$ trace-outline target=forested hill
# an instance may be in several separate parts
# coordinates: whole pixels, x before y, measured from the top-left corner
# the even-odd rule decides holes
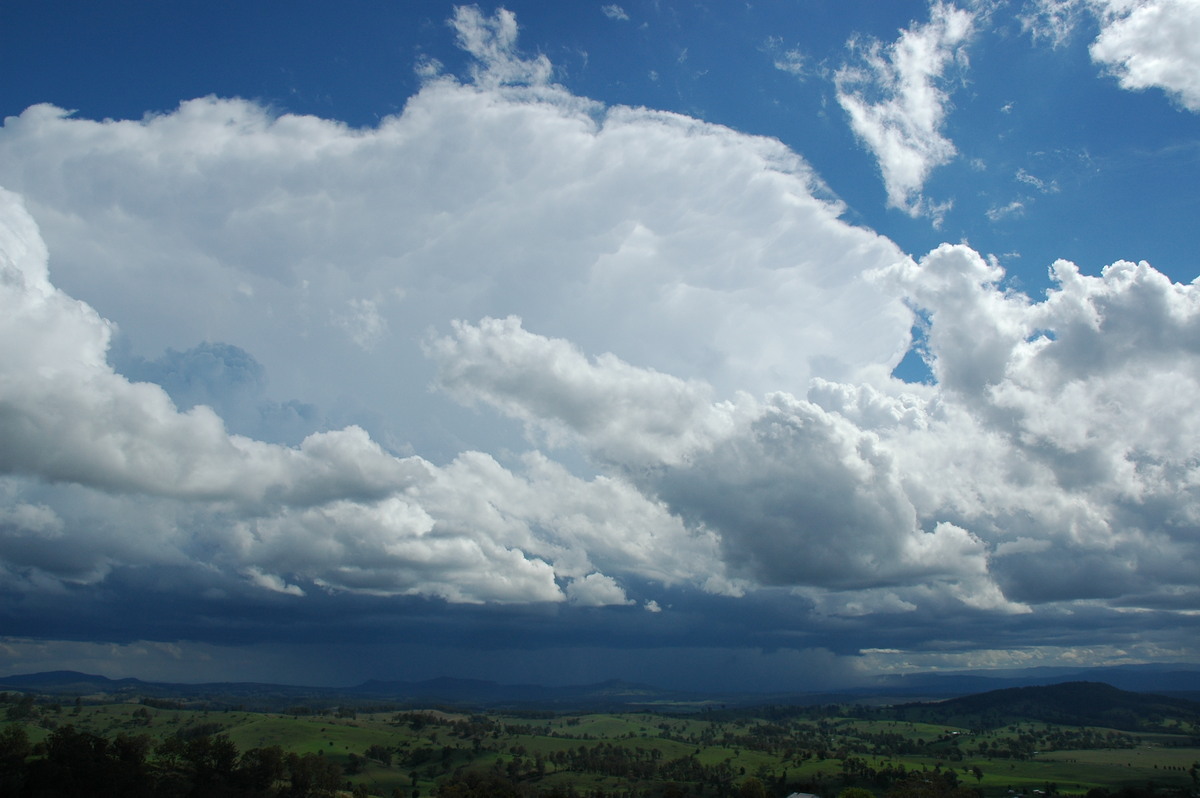
[[[1184,699],[1125,691],[1100,682],[1068,682],[1056,685],[1008,688],[970,695],[939,702],[897,705],[893,710],[899,719],[956,725],[972,728],[994,728],[1018,721],[1033,721],[1069,725],[1099,726],[1133,731],[1194,729],[1200,726],[1200,703]]]

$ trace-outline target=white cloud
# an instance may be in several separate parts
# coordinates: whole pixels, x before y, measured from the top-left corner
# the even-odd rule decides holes
[[[456,338],[437,341],[431,349],[440,362],[443,385],[463,399],[485,401],[540,431],[549,430],[561,440],[569,436],[598,458],[624,470],[645,490],[663,499],[672,511],[720,537],[722,557],[733,574],[750,584],[799,585],[844,589],[944,578],[986,580],[985,550],[980,541],[949,523],[922,532],[892,459],[876,437],[809,402],[778,393],[762,404],[744,395],[737,404],[711,404],[707,387],[634,367],[607,355],[591,362],[564,341],[551,340],[523,330],[516,319],[484,321],[479,327],[458,324]]]
[[[915,414],[888,434],[918,514],[953,520],[996,545],[992,568],[1019,599],[1054,592],[1053,584],[1078,597],[1090,591],[1123,591],[1138,583],[1148,590],[1165,590],[1187,578],[1170,564],[1195,557],[1196,452],[1200,452],[1200,425],[1185,400],[1200,386],[1200,368],[1194,327],[1200,323],[1200,293],[1195,285],[1176,285],[1146,264],[1115,263],[1097,277],[1084,276],[1071,264],[1059,261],[1051,272],[1058,284],[1041,303],[999,288],[1002,271],[966,248],[944,246],[921,261],[897,271],[915,303],[930,314],[927,343],[938,386],[936,398],[913,404]],[[1039,586],[1031,575],[1056,573],[1056,578]],[[838,408],[865,422],[843,398]],[[1022,539],[1048,541],[1036,548]]]
[[[439,385],[464,402],[485,401],[520,419],[554,446],[583,439],[601,458],[628,463],[675,462],[706,443],[715,428],[727,425],[732,408],[713,412],[709,385],[631,366],[608,353],[591,362],[566,340],[550,339],[525,331],[516,317],[501,320],[484,318],[478,326],[455,322],[453,336],[431,341],[429,351],[439,364]]]
[[[312,434],[295,450],[227,434],[221,420],[205,405],[180,414],[160,386],[130,382],[112,371],[105,358],[112,327],[90,307],[62,293],[49,282],[46,251],[36,227],[14,194],[0,191],[0,370],[6,377],[3,386],[4,413],[0,428],[0,466],[5,472],[31,475],[51,481],[70,481],[98,488],[186,498],[215,498],[253,503],[272,501],[307,503],[341,493],[378,496],[410,479],[407,468],[381,451],[360,428]]]
[[[1069,38],[1087,7],[1089,0],[1030,0],[1025,5],[1019,17],[1024,31],[1030,33],[1035,42],[1046,38],[1054,48],[1062,46]]]
[[[492,17],[485,17],[477,6],[457,6],[451,23],[456,32],[459,46],[479,61],[471,73],[479,85],[543,85],[549,82],[552,70],[549,59],[542,55],[532,59],[521,59],[516,49],[518,30],[515,14],[504,8],[498,9]]]
[[[1025,205],[1021,201],[1015,200],[1006,205],[1000,206],[993,206],[986,211],[986,215],[989,220],[995,222],[1008,217],[1019,216],[1023,215],[1025,210]]]
[[[1044,194],[1049,193],[1055,193],[1059,191],[1059,187],[1055,181],[1048,181],[1041,179],[1021,168],[1015,175],[1015,180],[1032,187]]]
[[[157,385],[129,382],[104,362],[109,326],[87,305],[71,299],[48,283],[45,249],[34,225],[13,194],[0,192],[0,303],[4,346],[0,348],[1,462],[11,494],[0,518],[0,549],[8,561],[73,581],[95,581],[117,562],[185,562],[198,545],[208,560],[266,590],[301,596],[297,578],[330,588],[384,594],[437,595],[451,601],[561,601],[565,596],[555,579],[566,579],[576,603],[609,603],[619,588],[611,576],[588,576],[594,562],[665,583],[711,578],[720,571],[712,538],[689,531],[661,506],[619,481],[604,477],[585,482],[537,456],[526,458],[527,477],[513,474],[485,455],[467,452],[446,468],[386,454],[359,428],[313,434],[295,449],[227,434],[215,413],[203,405],[181,414]],[[68,491],[51,491],[46,497],[72,509],[68,523],[50,506],[22,498],[39,491],[12,479],[21,476],[116,495],[105,509],[90,494],[72,499]],[[117,519],[148,516],[146,500],[164,515],[162,546],[139,545],[135,538],[153,528]],[[120,537],[104,539],[107,522],[131,528]]]
[[[763,50],[772,57],[774,68],[786,72],[802,80],[807,76],[809,70],[807,57],[799,48],[785,48],[782,38],[773,36],[768,38],[764,46]]]
[[[601,10],[604,15],[610,19],[621,21],[628,21],[630,18],[621,6],[614,4],[603,5]]]
[[[259,587],[275,592],[300,597],[305,595],[304,591],[296,585],[289,584],[278,575],[266,573],[257,567],[252,566],[243,570],[243,575],[250,581]]]
[[[42,105],[8,121],[0,138],[0,182],[23,195],[55,253],[56,281],[118,323],[134,353],[153,360],[165,346],[186,352],[204,341],[220,341],[250,351],[267,372],[271,394],[326,408],[371,397],[373,414],[353,418],[379,438],[420,441],[429,428],[416,419],[436,412],[423,390],[431,374],[418,345],[428,327],[445,330],[450,319],[517,316],[540,331],[684,378],[705,377],[721,397],[738,391],[803,390],[811,374],[848,379],[861,368],[884,369],[902,353],[910,322],[906,308],[862,279],[863,273],[902,256],[890,241],[842,222],[807,165],[779,143],[674,115],[629,108],[604,109],[547,86],[482,88],[440,79],[410,99],[404,113],[366,131],[310,117],[273,117],[252,102],[211,98],[189,101],[173,113],[137,121],[91,122]],[[377,369],[372,341],[392,357],[393,368]],[[848,315],[861,319],[853,330],[840,329]],[[404,301],[381,301],[401,289]]]
[[[815,383],[807,401],[781,392],[757,401],[745,395],[735,404],[712,402],[703,387],[607,357],[590,360],[572,346],[525,331],[514,320],[459,326],[457,339],[443,339],[437,352],[448,386],[460,397],[487,402],[543,434],[550,429],[621,472],[680,517],[717,535],[729,575],[745,584],[789,586],[808,591],[827,615],[925,609],[952,603],[987,611],[1029,612],[1031,603],[1110,597],[1136,588],[1152,596],[1188,583],[1178,564],[1194,558],[1200,424],[1187,404],[1200,386],[1198,288],[1174,284],[1145,264],[1115,263],[1099,277],[1085,277],[1067,262],[1054,265],[1055,287],[1041,303],[1000,288],[1004,270],[966,247],[945,245],[922,259],[881,271],[879,279],[900,289],[928,316],[927,353],[937,385]]]
[[[634,603],[626,597],[625,593],[613,579],[597,572],[588,575],[580,579],[574,579],[567,585],[566,592],[571,602],[583,606],[595,606],[628,605]]]
[[[1196,0],[1106,0],[1092,3],[1100,10],[1104,22],[1101,32],[1089,49],[1093,60],[1106,66],[1126,90],[1161,88],[1188,110],[1200,113],[1200,2]]]
[[[899,39],[887,46],[877,40],[851,40],[849,47],[856,60],[840,68],[835,75],[838,102],[849,116],[852,129],[876,157],[881,170],[890,205],[915,216],[930,215],[937,223],[947,206],[932,203],[921,194],[932,169],[948,162],[957,154],[953,143],[941,133],[950,98],[943,87],[947,69],[953,64],[966,65],[966,48],[975,30],[975,14],[947,3],[934,1],[930,8],[930,22],[902,30]]]
[[[1195,0],[1036,0],[1027,5],[1022,21],[1035,40],[1046,38],[1056,47],[1065,42],[1085,14],[1093,16],[1100,24],[1099,34],[1089,47],[1092,60],[1117,78],[1122,88],[1129,90],[1160,88],[1188,110],[1200,113],[1200,3]]]
[[[716,537],[706,530],[689,528],[661,502],[647,497],[620,476],[599,476],[585,481],[539,453],[523,456],[519,472],[506,469],[483,453],[465,453],[435,474],[434,482],[419,489],[421,504],[438,520],[434,531],[461,536],[488,536],[553,564],[556,577],[577,580],[599,569],[606,575],[629,575],[667,585],[696,584],[716,593],[735,590],[725,580]]]
[[[883,237],[848,225],[808,166],[781,144],[672,114],[596,105],[551,84],[549,62],[520,54],[512,15],[462,10],[454,20],[463,46],[481,62],[472,84],[434,75],[400,114],[366,130],[310,117],[274,116],[253,102],[205,98],[139,121],[87,121],[45,105],[8,120],[0,136],[0,180],[25,195],[0,194],[0,555],[6,587],[30,593],[98,583],[132,566],[155,565],[192,573],[204,598],[251,590],[288,605],[334,594],[437,597],[448,602],[643,606],[652,620],[669,590],[793,596],[822,619],[904,615],[913,620],[1022,612],[1059,602],[1186,604],[1197,549],[1200,424],[1190,403],[1199,383],[1197,286],[1173,284],[1146,264],[1115,263],[1096,278],[1058,262],[1054,288],[1042,302],[1004,289],[1002,268],[963,246],[944,246],[913,262]],[[954,149],[939,133],[948,98],[936,85],[971,34],[972,14],[941,4],[891,46],[868,44],[860,72],[839,77],[840,90],[893,150],[877,152],[902,208],[930,210],[921,193],[928,172]],[[905,385],[888,376],[911,342],[908,302],[925,313],[927,354],[937,385]],[[282,445],[261,408],[303,407]],[[515,455],[521,424],[536,446],[555,450]],[[485,408],[474,415],[446,402],[446,395]]]
[[[335,323],[346,331],[355,344],[364,349],[370,349],[381,341],[387,333],[388,327],[387,320],[379,313],[378,299],[351,299],[347,301],[348,310],[342,315],[335,318]]]

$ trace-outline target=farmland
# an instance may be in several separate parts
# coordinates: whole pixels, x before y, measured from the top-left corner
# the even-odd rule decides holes
[[[318,762],[336,777],[337,789],[361,795],[392,796],[476,795],[512,789],[514,795],[786,795],[796,791],[832,796],[851,786],[886,795],[919,779],[938,788],[933,794],[1083,794],[1097,790],[1196,794],[1200,765],[1200,730],[1187,718],[1161,719],[1139,730],[1017,720],[991,729],[976,723],[959,725],[904,719],[920,713],[913,709],[857,706],[771,707],[695,712],[513,713],[409,708],[297,707],[289,712],[257,712],[232,708],[190,707],[172,702],[70,703],[11,696],[2,740],[25,735],[29,763],[66,735],[137,743],[149,773],[186,768],[190,751],[210,752],[213,739],[225,747],[229,764],[273,750],[297,763]],[[262,792],[224,794],[296,794],[282,766]]]

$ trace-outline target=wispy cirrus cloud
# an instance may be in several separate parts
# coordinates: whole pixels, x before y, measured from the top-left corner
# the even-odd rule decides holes
[[[610,19],[618,21],[628,21],[630,18],[626,11],[620,6],[616,4],[608,4],[601,7],[602,13]]]

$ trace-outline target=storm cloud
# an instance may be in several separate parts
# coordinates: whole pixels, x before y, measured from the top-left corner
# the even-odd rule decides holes
[[[1051,288],[1038,298],[1012,288],[999,262],[958,243],[909,256],[887,238],[855,224],[805,161],[781,143],[676,114],[596,103],[557,85],[549,59],[522,55],[512,14],[460,9],[451,24],[476,66],[464,80],[424,63],[425,83],[400,112],[369,128],[274,111],[250,100],[204,97],[138,120],[86,120],[51,105],[33,106],[0,129],[0,565],[0,589],[16,651],[30,639],[211,646],[396,635],[449,651],[465,639],[580,653],[601,638],[620,651],[698,650],[712,679],[723,652],[759,651],[752,667],[781,676],[790,667],[838,669],[840,656],[885,667],[886,651],[1017,652],[1033,638],[1112,652],[1136,609],[1143,643],[1192,655],[1200,487],[1200,287],[1174,282],[1148,264],[1116,261],[1094,276],[1063,260],[1048,266]],[[853,73],[836,80],[841,103],[862,112],[854,130],[879,156],[892,204],[916,214],[925,175],[954,152],[938,127],[944,95],[919,114],[902,90],[888,107],[861,105]],[[929,36],[941,65],[970,34],[969,14],[938,3],[932,28],[911,28],[891,51],[872,44],[866,61],[909,86],[901,52]],[[918,137],[900,148],[920,162],[900,176],[866,127],[901,125]],[[915,324],[932,382],[907,383],[891,375],[914,343]],[[1089,643],[1083,626],[1112,632]],[[64,613],[85,599],[95,612]]]

